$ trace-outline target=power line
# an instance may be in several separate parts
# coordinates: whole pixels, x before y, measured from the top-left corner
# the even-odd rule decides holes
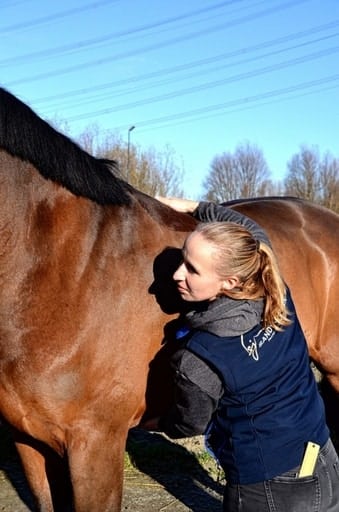
[[[18,5],[26,3],[30,0],[21,0],[13,1],[6,2],[6,3],[2,0],[1,5],[1,9],[8,8],[8,7],[11,8]]]
[[[331,28],[339,26],[339,19],[332,22],[321,25],[302,31],[290,34],[258,44],[241,48],[239,50],[218,54],[214,56],[189,62],[168,68],[163,68],[157,71],[150,72],[97,85],[95,88],[96,91],[100,90],[111,89],[115,87],[123,86],[132,82],[136,84],[143,81],[154,78],[170,75],[191,69],[197,68],[201,70],[202,66],[215,63],[241,55],[249,54],[259,50],[272,47],[283,43],[287,41],[291,41],[303,38],[306,36],[315,34]],[[66,92],[47,96],[47,97],[38,98],[34,104],[48,103],[52,100],[66,98],[72,99],[75,96],[91,93],[94,89],[93,87],[88,87]],[[281,51],[288,51],[295,49],[301,45],[311,44],[333,36],[324,36],[324,38],[320,38],[286,48]],[[262,55],[258,57],[250,57],[254,60],[275,54],[274,52]],[[237,61],[234,65],[238,65],[241,62]],[[241,63],[248,62],[243,60]],[[201,73],[206,72],[202,69]]]
[[[272,14],[296,5],[296,3],[303,3],[308,0],[293,0],[278,5],[278,6],[265,9],[253,14],[247,15],[232,21],[228,21],[210,28],[189,33],[182,36],[170,39],[129,51],[124,52],[100,59],[98,59],[56,70],[42,73],[32,76],[8,82],[6,86],[12,86],[32,82],[66,74],[81,70],[90,67],[95,67],[104,64],[113,60],[116,62],[117,60],[135,56],[141,54],[181,42],[193,39],[212,32],[214,33],[218,31],[223,30],[228,27],[235,26],[265,16]]]
[[[92,10],[107,4],[114,3],[121,0],[102,0],[94,3],[88,4],[81,7],[70,9],[51,15],[46,16],[33,20],[27,22],[23,22],[1,28],[1,32],[2,34],[30,28],[47,23],[47,22],[51,22],[77,14],[85,11]]]
[[[250,53],[269,48],[337,27],[339,20],[334,20],[329,23],[306,30],[287,35],[262,43],[171,67],[109,82],[95,87],[88,87],[64,93],[38,99],[36,103],[41,103],[55,99],[94,93],[95,91],[109,89],[131,83],[136,84],[140,82],[160,78],[157,82],[145,84],[148,88],[166,84],[179,79],[174,76],[180,73],[185,73],[184,79],[200,75],[207,71],[201,70],[202,66],[209,66],[247,53],[248,57],[235,62],[218,65],[218,70],[274,56],[324,41],[338,36],[337,32],[289,46],[250,57]],[[298,84],[282,89],[277,89],[246,97],[240,98],[198,109],[192,109],[188,111],[146,120],[140,122],[133,120],[140,129],[151,129],[162,124],[176,124],[203,117],[220,115],[220,110],[228,113],[254,107],[260,102],[270,100],[274,102],[283,97],[296,93],[300,95],[315,94],[315,88],[338,80],[338,76],[334,75],[313,81]],[[144,105],[198,92],[241,80],[252,78],[256,76],[324,57],[335,53],[339,50],[339,46],[335,46],[299,57],[224,78],[199,84],[167,93],[123,104],[110,109],[103,109],[71,117],[68,121],[73,121]],[[285,2],[269,9],[264,9],[212,27],[205,28],[199,32],[193,31],[180,37],[170,39],[129,52],[126,56],[135,56],[148,50],[156,49],[207,34],[214,33],[226,27],[238,25],[287,8],[306,1],[302,0],[298,2]],[[120,95],[135,92],[131,87],[130,90],[111,92],[105,96],[110,98]],[[150,29],[166,25],[165,20],[161,20],[160,24],[155,22]],[[90,99],[85,99],[80,102],[72,103],[73,108],[86,103]],[[52,74],[47,72],[45,78],[60,74],[56,71]],[[6,65],[10,59],[4,59],[0,64]],[[95,65],[103,64],[106,60],[96,61]],[[80,67],[91,67],[91,63],[86,63]],[[183,19],[189,19],[190,12],[185,14]],[[232,2],[213,4],[220,7],[225,4]],[[190,70],[199,69],[190,74],[186,72]],[[94,101],[98,99],[98,95],[92,95]],[[127,35],[127,31],[121,31],[121,34]],[[129,124],[119,128],[128,128]],[[119,57],[124,59],[124,53]],[[338,87],[337,83],[331,88]],[[41,79],[41,74],[37,77]]]
[[[289,101],[298,98],[316,94],[322,92],[339,88],[339,83],[328,87],[320,87],[319,89],[308,91],[300,90],[303,91],[296,94],[292,94],[284,98],[278,95],[270,101],[262,101],[259,99],[257,103],[248,104],[245,102],[243,106],[236,107],[232,109],[225,110],[219,109],[218,112],[208,113],[201,115],[193,115],[190,117],[184,118],[180,121],[175,120],[162,123],[156,123],[157,130],[160,129],[172,126],[177,126],[189,123],[194,119],[194,122],[201,120],[214,118],[244,111],[268,105],[278,103],[276,102]],[[140,128],[138,124],[139,132],[145,132],[154,130],[153,124],[149,124],[148,127]],[[117,128],[121,130],[121,127]]]
[[[263,67],[255,70],[242,73],[214,81],[210,81],[205,83],[178,90],[172,91],[168,93],[140,100],[120,106],[113,107],[110,111],[116,111],[165,100],[208,89],[246,79],[251,78],[270,72],[275,71],[329,55],[338,52],[339,46],[335,46],[330,48],[292,59],[287,60],[283,62]],[[241,64],[252,63],[257,60],[278,55],[316,42],[323,41],[332,37],[338,37],[339,32],[330,36],[326,36],[286,48],[270,52],[238,61],[231,64],[226,64],[223,68],[227,68]],[[125,89],[118,93],[113,93],[105,94],[104,97],[106,99],[136,92],[136,89],[128,90]],[[81,105],[87,104],[99,99],[99,95],[95,95],[92,99],[85,99],[77,103],[71,102],[72,108],[75,108]],[[157,87],[174,81],[177,82],[177,78],[145,85],[144,88],[148,90],[153,87]],[[101,110],[97,110],[93,113],[81,114],[82,116],[87,117],[109,113],[106,108]],[[206,73],[203,70],[184,77],[185,79],[195,77]],[[47,112],[57,108],[51,105]],[[139,85],[137,90],[138,94],[142,90]],[[223,67],[218,66],[217,71],[220,71]]]
[[[128,36],[142,32],[165,25],[174,23],[178,21],[196,16],[206,12],[210,12],[232,4],[238,1],[245,1],[243,0],[229,0],[189,12],[184,14],[171,17],[152,23],[142,25],[129,29],[114,32],[105,36],[90,39],[76,43],[38,51],[23,55],[10,59],[4,59],[0,61],[0,65],[16,64],[29,59],[33,60],[37,58],[48,57],[53,56],[74,50],[78,50],[95,45],[128,35]],[[73,9],[70,11],[65,11],[56,17],[66,17],[77,12],[86,10],[86,5],[85,7]],[[39,23],[39,20],[35,20],[27,23],[27,27],[32,24]],[[105,0],[101,3],[105,4],[113,2],[111,0]],[[43,18],[44,19],[55,18],[56,15]],[[1,30],[1,32],[6,32],[6,28]],[[87,8],[93,8],[92,4]]]
[[[234,107],[240,107],[252,104],[259,101],[291,93],[297,91],[303,90],[339,80],[339,74],[334,75],[315,80],[304,82],[287,87],[273,90],[267,92],[246,97],[228,101],[229,102],[220,103],[187,111],[151,119],[144,121],[135,121],[135,124],[140,128],[153,125],[164,122],[181,120],[187,118],[191,118],[201,114],[215,112],[224,109]],[[122,125],[115,127],[118,130],[125,130],[129,125]]]
[[[252,78],[260,75],[309,61],[313,61],[316,59],[336,53],[339,51],[339,45],[328,49],[314,52],[305,56],[287,60],[281,63],[265,66],[256,70],[242,73],[229,77],[215,81],[205,83],[183,89],[173,91],[160,95],[119,105],[109,108],[105,107],[105,108],[94,111],[71,116],[70,121],[85,119],[98,116],[105,115],[116,112],[149,104],[152,104],[176,97],[177,98],[189,94],[212,88],[246,79]]]

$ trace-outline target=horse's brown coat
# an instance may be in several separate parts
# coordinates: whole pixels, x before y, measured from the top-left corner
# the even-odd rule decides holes
[[[179,313],[181,305],[171,286],[170,275],[178,252],[170,248],[181,247],[187,232],[193,229],[195,221],[187,215],[178,213],[126,185],[109,171],[108,164],[91,158],[40,120],[28,108],[0,89],[0,259],[0,413],[12,428],[28,479],[41,511],[66,510],[62,479],[68,466],[75,512],[119,512],[121,504],[123,457],[128,429],[138,424],[145,410],[145,394],[149,365],[161,347],[165,325]],[[311,355],[339,392],[339,343],[336,326],[338,306],[339,217],[332,212],[299,200],[264,199],[233,206],[256,220],[266,228],[276,250],[284,276],[291,289],[308,342]],[[162,262],[161,254],[167,254],[166,266]]]

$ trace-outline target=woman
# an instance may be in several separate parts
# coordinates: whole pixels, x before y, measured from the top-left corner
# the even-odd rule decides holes
[[[277,263],[266,234],[256,223],[236,211],[213,204],[166,198],[160,200],[181,211],[190,211],[201,222],[187,238],[183,248],[183,261],[173,276],[182,298],[193,305],[177,335],[179,348],[173,359],[176,391],[175,405],[164,417],[150,420],[141,426],[150,430],[161,430],[174,439],[205,433],[207,446],[212,450],[225,472],[227,483],[224,496],[224,511],[233,512],[339,512],[339,461],[331,441],[325,420],[324,407],[309,364],[306,342],[298,320],[290,293],[280,275]]]

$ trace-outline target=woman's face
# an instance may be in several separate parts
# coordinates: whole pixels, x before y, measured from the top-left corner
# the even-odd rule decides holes
[[[208,242],[203,237],[200,232],[194,232],[187,237],[183,250],[183,261],[174,274],[173,278],[177,284],[178,290],[182,298],[187,301],[193,301],[214,300],[221,291],[225,283],[217,274],[215,268],[214,256],[215,248]]]

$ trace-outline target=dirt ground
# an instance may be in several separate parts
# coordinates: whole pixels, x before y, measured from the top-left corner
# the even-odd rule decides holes
[[[193,438],[184,441],[174,442],[159,434],[152,434],[137,430],[131,433],[127,446],[124,476],[124,490],[122,511],[137,512],[185,512],[189,511],[198,512],[221,512],[222,494],[223,487],[222,474],[209,458],[200,461],[195,455],[204,453],[202,438]],[[0,512],[29,512],[33,511],[32,500],[25,479],[17,460],[11,449],[8,455],[0,459]]]

